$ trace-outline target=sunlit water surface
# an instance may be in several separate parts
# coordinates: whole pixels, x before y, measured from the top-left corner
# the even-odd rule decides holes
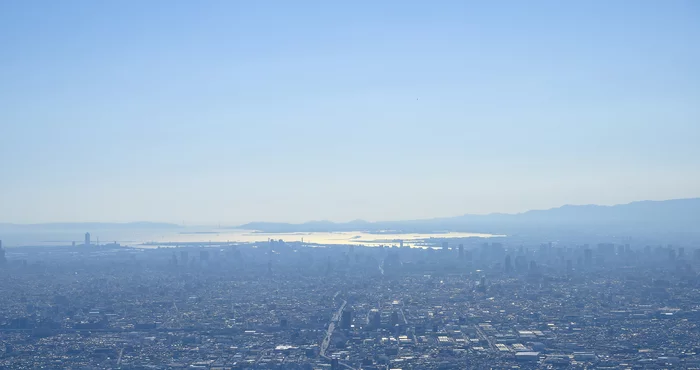
[[[375,233],[344,231],[346,232],[307,232],[285,233],[263,233],[250,230],[205,228],[201,227],[189,227],[180,229],[158,230],[88,230],[92,235],[92,242],[103,244],[116,242],[122,245],[137,246],[148,244],[179,244],[210,243],[214,244],[229,243],[245,243],[265,241],[269,239],[282,240],[286,242],[299,242],[328,245],[348,244],[372,246],[387,245],[399,245],[402,240],[404,245],[419,247],[434,245],[438,239],[475,237],[486,238],[494,237],[500,235],[459,232],[429,233]],[[83,244],[84,232],[52,230],[47,232],[12,232],[0,234],[5,246],[61,246],[70,245],[74,242],[78,245]]]

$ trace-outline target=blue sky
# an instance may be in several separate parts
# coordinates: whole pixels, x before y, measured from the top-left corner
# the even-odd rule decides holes
[[[27,1],[0,1],[0,222],[99,221],[243,222],[256,220],[281,221],[424,218],[469,213],[513,212],[572,204],[614,204],[637,200],[700,197],[700,4],[695,1],[289,1]]]

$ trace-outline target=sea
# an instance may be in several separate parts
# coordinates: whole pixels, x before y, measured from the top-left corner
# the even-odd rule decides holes
[[[434,246],[439,240],[451,238],[490,238],[504,236],[491,234],[458,232],[413,233],[395,233],[391,232],[373,233],[359,231],[325,232],[266,233],[251,230],[198,227],[186,227],[170,229],[138,229],[116,230],[112,229],[79,231],[75,230],[27,231],[7,231],[0,234],[0,239],[5,247],[32,246],[67,246],[84,244],[84,232],[91,232],[91,244],[100,244],[117,243],[121,245],[133,247],[150,247],[162,245],[176,246],[209,243],[218,245],[226,243],[250,243],[266,241],[270,239],[321,245],[358,245],[373,246],[388,245],[399,246],[402,242],[404,246],[419,247]]]

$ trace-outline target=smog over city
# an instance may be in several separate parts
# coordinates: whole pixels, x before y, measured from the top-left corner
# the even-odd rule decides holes
[[[0,2],[0,369],[405,369],[700,369],[700,2],[691,0],[641,1],[297,1],[28,0]]]

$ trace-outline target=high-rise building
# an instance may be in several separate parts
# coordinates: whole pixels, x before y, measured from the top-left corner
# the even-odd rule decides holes
[[[480,292],[485,293],[487,289],[486,284],[486,278],[485,276],[481,276],[479,284],[476,287],[476,291]]]
[[[529,270],[531,272],[536,272],[537,270],[537,265],[536,261],[532,260],[530,261]]]
[[[464,248],[463,244],[459,244],[458,249],[459,256],[458,256],[460,260],[463,260],[464,258]]]
[[[91,236],[89,232],[86,232],[85,235],[84,241],[84,245],[88,246],[91,245]]]
[[[487,241],[486,243],[482,243],[481,248],[480,255],[481,253],[481,259],[490,259],[491,255],[491,252],[490,245]]]
[[[2,265],[6,263],[6,260],[5,251],[2,246],[2,240],[0,240],[0,265]]]
[[[392,312],[390,319],[390,325],[392,328],[399,324],[399,316],[398,312],[394,311],[395,312]]]
[[[587,247],[584,251],[584,262],[585,266],[590,267],[591,267],[593,263],[593,259],[592,250],[588,248]]]
[[[448,249],[448,243],[447,241],[443,241],[442,244],[442,249],[443,251],[447,251]]]
[[[512,272],[513,268],[510,254],[505,257],[505,272],[508,273]]]
[[[209,259],[209,251],[203,250],[201,251],[200,252],[200,261],[208,261]]]
[[[517,271],[522,273],[526,271],[527,269],[527,261],[525,256],[521,254],[522,255],[517,255],[515,259],[515,267]]]
[[[342,313],[340,325],[341,329],[349,330],[351,328],[352,322],[352,310],[348,308],[347,308],[342,311]]]
[[[376,309],[372,309],[371,311],[370,309],[370,325],[373,329],[377,329],[381,327],[381,315],[380,311]]]

